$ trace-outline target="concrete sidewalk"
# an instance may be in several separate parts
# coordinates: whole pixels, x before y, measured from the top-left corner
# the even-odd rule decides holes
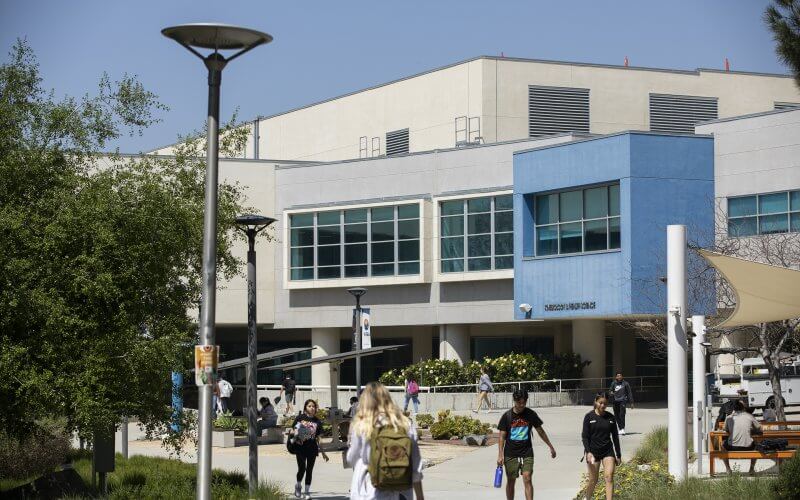
[[[551,459],[547,448],[535,434],[534,439],[535,466],[534,471],[535,498],[558,499],[573,499],[579,490],[581,474],[585,471],[585,464],[580,462],[582,455],[581,429],[583,417],[592,408],[572,406],[536,409],[557,452],[557,459]],[[427,498],[436,500],[485,498],[499,500],[505,498],[504,489],[495,489],[492,485],[496,466],[497,446],[481,448],[465,448],[457,450],[454,458],[425,469],[423,485]],[[331,454],[331,462],[325,463],[320,456],[315,467],[312,493],[315,498],[340,499],[348,497],[351,470],[342,468],[341,453]],[[281,483],[288,493],[293,486],[296,464],[294,457],[288,454],[283,445],[262,445],[259,449],[259,472],[262,479]],[[623,459],[627,459],[639,445],[644,435],[656,426],[667,424],[667,409],[658,407],[638,408],[628,411],[627,435],[621,437]],[[247,447],[213,448],[213,467],[247,472]],[[135,425],[130,425],[129,453],[158,456],[168,456],[156,441],[134,441],[140,434]],[[479,413],[477,417],[496,426],[503,412]],[[516,498],[524,498],[522,485],[518,483]],[[197,461],[193,452],[181,459],[190,462]]]

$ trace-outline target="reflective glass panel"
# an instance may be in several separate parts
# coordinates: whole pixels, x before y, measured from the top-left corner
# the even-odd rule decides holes
[[[371,213],[372,221],[377,221],[394,220],[394,209],[393,205],[388,207],[377,207],[371,209]]]
[[[550,226],[542,226],[536,228],[536,254],[539,256],[553,255],[558,253],[558,234],[556,225]]]
[[[558,194],[536,196],[535,216],[536,224],[546,224],[558,222]]]
[[[314,265],[314,247],[306,247],[304,248],[292,248],[290,252],[291,254],[291,267],[306,267]]]
[[[410,239],[419,237],[419,219],[413,219],[411,220],[404,220],[398,221],[398,239]]]
[[[603,187],[592,188],[584,190],[584,217],[588,219],[604,217],[608,215],[608,186],[601,186]]]
[[[728,217],[737,217],[742,216],[755,215],[757,211],[757,203],[756,196],[746,196],[748,197],[728,198]]]
[[[441,258],[444,259],[464,257],[464,241],[463,237],[458,237],[454,238],[441,238]]]
[[[506,255],[513,254],[513,233],[508,233],[504,234],[495,234],[495,255]]]
[[[788,218],[787,214],[780,214],[776,215],[759,216],[759,234],[766,234],[783,233],[788,232]]]
[[[371,259],[373,263],[382,262],[390,262],[394,261],[394,242],[387,242],[385,243],[373,243],[371,249],[372,247],[372,254]]]
[[[609,249],[616,249],[620,248],[621,243],[620,236],[620,217],[609,218]]]
[[[372,276],[385,276],[394,274],[394,264],[372,264]]]
[[[487,256],[491,256],[491,235],[481,235],[479,236],[472,236],[468,237],[467,245],[468,247],[468,257]]]
[[[351,266],[345,266],[345,277],[363,277],[367,276],[368,272],[368,266],[364,265],[355,265]]]
[[[348,224],[344,226],[345,236],[345,243],[358,242],[363,242],[367,241],[367,224]]]
[[[490,212],[485,214],[478,214],[468,215],[468,234],[476,234],[491,233],[491,216]]]
[[[786,192],[782,193],[777,193],[758,196],[759,214],[767,214],[783,212],[788,212],[788,197]]]
[[[794,213],[790,215],[790,230],[793,232],[800,232],[800,213]]]
[[[474,271],[491,270],[491,258],[469,258],[468,261],[468,271]]]
[[[609,210],[609,216],[615,216],[620,215],[620,186],[617,184],[608,186]]]
[[[582,251],[582,227],[581,223],[572,223],[568,224],[560,224],[560,254],[577,253]]]
[[[410,240],[408,241],[402,241],[398,242],[398,261],[414,261],[419,260],[419,240]]]
[[[464,218],[461,214],[457,216],[445,217],[441,217],[441,236],[445,237],[449,236],[464,235]]]
[[[800,211],[800,191],[794,191],[790,192],[790,209],[793,211]]]
[[[341,277],[341,268],[338,266],[334,267],[319,267],[317,271],[318,279],[322,279],[339,278]]]
[[[307,268],[291,269],[290,275],[292,280],[310,280],[314,279],[314,268],[312,267]]]
[[[355,209],[353,210],[345,210],[344,215],[345,223],[367,222],[367,209]]]
[[[331,225],[340,223],[340,211],[334,211],[332,212],[319,212],[317,216],[317,225]]]
[[[495,232],[504,232],[513,230],[513,212],[496,212],[495,215]]]
[[[467,199],[467,205],[468,213],[472,213],[489,212],[491,209],[491,198],[476,198],[472,199]]]
[[[511,210],[513,207],[513,195],[503,195],[495,197],[495,210]]]
[[[296,214],[290,215],[290,227],[302,227],[313,226],[313,213],[307,213],[303,214]]]
[[[584,224],[585,251],[598,251],[607,249],[607,220],[604,219],[597,220],[585,221]]]
[[[457,200],[453,201],[446,201],[441,203],[441,215],[448,215],[463,214],[464,209],[464,205],[463,200]]]
[[[581,220],[583,211],[582,208],[582,193],[581,189],[576,191],[561,192],[559,196],[560,200],[559,209],[559,221],[564,222],[568,221]]]
[[[509,269],[513,268],[513,256],[502,256],[495,258],[495,269]]]
[[[372,241],[394,240],[394,222],[383,222],[377,223],[373,222],[371,225],[371,237]]]
[[[340,265],[341,248],[338,244],[334,246],[319,246],[317,249],[317,265],[321,266]]]
[[[420,265],[419,262],[402,262],[398,264],[398,274],[402,275],[419,274]]]
[[[340,242],[340,230],[341,226],[335,225],[337,226],[317,226],[317,244],[320,245],[335,244]]]
[[[402,205],[398,206],[398,218],[402,219],[419,218],[419,204],[413,204],[411,205]]]
[[[442,273],[453,272],[464,272],[464,259],[459,259],[457,260],[442,260]]]
[[[728,219],[728,232],[729,236],[735,237],[750,236],[758,234],[757,221],[757,217],[745,217],[743,218]]]
[[[345,245],[345,264],[367,264],[367,244],[354,244],[352,245]]]
[[[314,244],[314,232],[313,228],[302,228],[300,229],[291,229],[291,246],[308,246]]]

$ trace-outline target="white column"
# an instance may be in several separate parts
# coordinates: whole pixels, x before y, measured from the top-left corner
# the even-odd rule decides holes
[[[439,329],[440,335],[440,358],[458,361],[462,365],[470,360],[470,344],[469,329],[467,325],[440,325]]]
[[[312,351],[312,358],[316,358],[339,353],[340,351],[340,336],[338,328],[313,328],[311,331],[311,345],[316,348]],[[331,383],[329,366],[325,362],[317,365],[312,365],[312,374],[311,381],[312,385],[328,385]]]
[[[682,225],[668,225],[667,230],[667,307],[668,387],[668,458],[669,472],[679,482],[687,477],[687,427],[686,423],[688,398],[686,325],[687,321],[686,286],[687,275],[686,258],[686,227]]]
[[[693,360],[693,444],[696,457],[697,473],[702,474],[703,429],[702,420],[705,413],[706,386],[705,379],[705,349],[701,344],[705,339],[705,316],[701,315],[694,315],[692,318],[692,329],[694,333],[692,354]]]
[[[605,374],[605,339],[606,333],[604,320],[592,319],[577,319],[572,321],[572,338],[573,352],[580,355],[583,361],[592,361],[583,371],[583,378],[602,378]],[[595,385],[599,383],[599,379],[595,384],[594,380],[591,384]]]

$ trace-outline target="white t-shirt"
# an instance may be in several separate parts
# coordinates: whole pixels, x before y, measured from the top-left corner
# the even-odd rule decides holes
[[[233,391],[232,385],[226,380],[223,379],[218,382],[220,394],[220,397],[226,398],[230,397]]]

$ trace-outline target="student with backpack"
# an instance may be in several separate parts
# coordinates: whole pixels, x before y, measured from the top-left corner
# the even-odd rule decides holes
[[[346,461],[353,467],[353,474],[350,490],[350,500],[412,500],[416,494],[416,500],[424,500],[422,485],[422,461],[417,439],[416,429],[410,419],[406,417],[392,400],[388,390],[379,382],[371,382],[366,385],[361,394],[356,415],[351,425]]]
[[[408,407],[409,401],[413,401],[414,413],[417,414],[418,412],[419,401],[418,397],[419,391],[419,386],[414,375],[410,373],[406,377],[405,384],[405,400],[404,405],[403,412],[406,412]]]
[[[524,390],[515,390],[512,395],[514,403],[512,408],[501,417],[498,426],[500,437],[498,444],[498,452],[497,465],[505,467],[507,477],[506,492],[506,500],[514,500],[515,480],[522,475],[526,500],[533,500],[533,489],[532,478],[534,459],[531,430],[535,429],[542,440],[549,447],[551,458],[556,458],[556,451],[543,428],[543,423],[535,411],[527,407],[528,393]]]

